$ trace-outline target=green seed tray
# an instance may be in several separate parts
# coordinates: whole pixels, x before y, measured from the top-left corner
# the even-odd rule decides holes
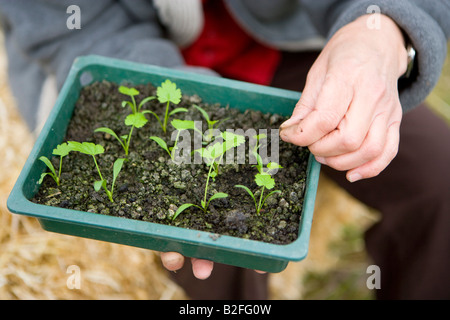
[[[308,164],[304,204],[300,224],[298,240],[286,245],[279,245],[227,236],[218,236],[211,233],[147,222],[36,204],[30,201],[39,188],[38,181],[42,172],[46,170],[45,165],[37,159],[43,155],[49,157],[56,146],[63,141],[74,107],[82,87],[96,81],[106,80],[120,84],[125,83],[134,85],[150,83],[156,86],[166,79],[174,81],[184,94],[196,94],[208,103],[218,103],[242,110],[253,109],[289,116],[301,93],[214,77],[97,56],[84,56],[76,59],[47,121],[33,148],[7,201],[8,208],[11,212],[37,218],[43,228],[48,231],[138,247],[164,252],[175,251],[189,257],[200,258],[231,265],[270,272],[279,272],[285,269],[289,261],[300,261],[307,255],[316,194],[319,178],[320,166],[311,155]]]

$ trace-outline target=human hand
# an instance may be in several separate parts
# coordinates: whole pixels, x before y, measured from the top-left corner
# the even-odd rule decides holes
[[[191,258],[192,268],[193,273],[196,278],[201,280],[205,280],[211,275],[214,265],[212,261],[201,259]],[[184,264],[184,260],[185,260],[184,256],[178,253],[174,252],[161,252],[160,257],[163,265],[167,270],[172,271],[176,271],[182,268]],[[267,272],[255,270],[255,272],[263,274]]]
[[[201,280],[207,279],[210,276],[213,269],[214,263],[211,261],[201,259],[191,258],[192,268],[193,273],[195,277]],[[174,252],[161,252],[160,257],[163,265],[167,270],[172,271],[176,271],[182,268],[184,264],[184,260],[185,260],[184,256],[178,253]]]
[[[402,116],[402,110],[398,96],[397,81],[400,76],[405,73],[407,66],[407,55],[402,34],[397,25],[388,16],[380,15],[380,28],[371,30],[367,26],[367,16],[363,16],[340,29],[329,41],[309,71],[305,87],[290,119],[280,126],[280,135],[283,140],[300,146],[307,146],[319,162],[341,171],[347,171],[347,179],[351,182],[376,176],[388,165],[397,154],[399,141],[399,129]]]

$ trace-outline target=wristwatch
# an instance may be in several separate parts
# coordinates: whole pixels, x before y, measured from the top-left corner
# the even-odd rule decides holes
[[[411,42],[408,42],[407,47],[406,45],[407,55],[407,69],[405,73],[402,77],[403,78],[409,78],[413,69],[415,61],[416,52]]]

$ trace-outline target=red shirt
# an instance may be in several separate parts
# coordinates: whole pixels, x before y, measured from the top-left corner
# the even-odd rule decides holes
[[[188,65],[209,67],[225,77],[265,85],[269,85],[280,60],[280,55],[279,51],[268,47],[256,41],[238,25],[228,12],[222,1],[215,0],[209,1],[203,1],[204,15],[204,28],[197,40],[187,48],[182,51],[185,61]]]

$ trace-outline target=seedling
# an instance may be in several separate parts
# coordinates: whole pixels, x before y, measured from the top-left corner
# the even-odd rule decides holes
[[[270,190],[274,188],[275,182],[273,178],[270,174],[266,173],[259,173],[255,175],[255,181],[258,186],[261,187],[260,194],[259,202],[258,203],[254,194],[249,188],[243,185],[235,185],[235,187],[241,188],[247,191],[247,193],[251,196],[254,201],[256,212],[259,216],[261,210],[265,203],[268,197],[276,193],[281,193],[281,191],[279,190],[272,191],[264,197],[264,190],[266,189]]]
[[[206,136],[203,135],[206,141],[205,143],[210,142],[212,139],[214,130],[214,126],[217,125],[217,127],[220,123],[221,122],[226,121],[228,118],[220,120],[211,120],[207,112],[202,108],[197,105],[193,105],[202,115],[208,125],[208,135]]]
[[[269,162],[265,169],[264,167],[262,159],[258,152],[261,145],[259,144],[259,140],[267,137],[263,134],[253,137],[258,140],[252,153],[256,156],[257,163],[256,167],[258,172],[255,176],[254,180],[259,187],[261,187],[260,194],[259,202],[258,203],[254,194],[248,187],[241,185],[235,185],[235,187],[241,188],[245,190],[251,196],[254,201],[256,212],[258,216],[267,198],[272,195],[276,193],[280,193],[282,191],[278,190],[272,191],[263,198],[265,188],[266,189],[270,190],[274,188],[275,182],[272,176],[273,172],[283,167],[275,162]]]
[[[94,182],[94,189],[98,192],[102,188],[103,188],[111,202],[114,202],[113,197],[114,188],[116,180],[122,168],[123,164],[126,159],[120,158],[115,161],[113,167],[113,179],[110,191],[107,187],[107,181],[103,177],[99,167],[95,156],[104,153],[104,148],[100,145],[88,142],[84,142],[82,143],[74,141],[69,141],[68,144],[71,148],[72,151],[77,151],[84,154],[92,156],[100,179]]]
[[[180,214],[185,210],[193,206],[198,208],[206,213],[209,205],[212,200],[217,199],[224,198],[228,197],[228,194],[220,192],[216,193],[207,199],[208,190],[210,178],[215,178],[218,173],[218,166],[222,159],[225,153],[229,150],[236,147],[245,142],[245,138],[243,136],[239,135],[229,132],[225,132],[221,134],[225,142],[217,142],[210,146],[206,147],[196,151],[201,153],[202,157],[204,157],[209,168],[204,193],[204,197],[201,201],[201,206],[192,203],[188,203],[181,205],[173,216],[173,220]]]
[[[124,86],[119,86],[119,92],[125,95],[130,95],[131,101],[122,101],[122,107],[130,106],[132,113],[127,116],[124,121],[126,126],[131,126],[130,132],[126,135],[118,136],[111,128],[103,127],[98,128],[93,132],[101,132],[109,134],[118,140],[125,152],[125,155],[128,156],[131,139],[134,128],[140,128],[144,126],[148,121],[144,114],[147,113],[152,113],[151,111],[147,110],[141,112],[142,106],[146,103],[156,98],[157,97],[152,96],[144,98],[137,106],[136,101],[134,97],[140,93],[137,89],[133,88],[129,88]]]
[[[58,156],[60,156],[59,167],[59,169],[57,173],[52,163],[47,157],[43,156],[42,156],[38,159],[45,163],[48,168],[50,169],[50,172],[46,172],[41,174],[40,180],[38,182],[40,185],[43,181],[44,177],[48,175],[52,177],[55,181],[58,187],[60,184],[61,174],[63,157],[67,156],[70,153],[71,149],[68,145],[67,143],[63,143],[59,145],[53,150],[53,155]]]
[[[261,157],[258,152],[258,149],[261,147],[260,140],[265,139],[266,139],[266,135],[264,134],[261,134],[253,136],[253,139],[256,139],[256,143],[252,152],[255,157],[257,161],[257,163],[258,164],[254,165],[257,169],[259,173],[263,173],[263,162]]]
[[[227,151],[239,146],[240,145],[245,142],[245,137],[231,132],[222,132],[221,136],[225,143],[214,143],[213,145],[206,148],[202,148],[195,151],[200,153],[203,158],[205,159],[207,164],[210,165],[210,163],[214,167],[214,171],[210,174],[213,179],[219,174],[219,165],[221,164],[223,157]]]
[[[266,174],[273,175],[276,170],[283,168],[282,166],[275,162],[269,162],[266,166],[266,168],[264,168],[263,162],[261,156],[256,152],[254,153],[257,161],[257,164],[253,166],[255,166],[260,174]]]
[[[155,136],[151,136],[150,139],[156,142],[160,147],[166,151],[172,160],[173,162],[174,160],[175,152],[177,147],[178,139],[179,141],[179,136],[182,130],[189,130],[191,129],[201,133],[201,131],[196,128],[195,125],[194,121],[188,120],[183,120],[175,119],[171,121],[172,126],[178,131],[177,134],[173,147],[168,147],[165,141],[159,137]]]
[[[128,126],[131,126],[130,131],[127,135],[123,135],[119,137],[112,129],[105,127],[101,127],[94,130],[94,132],[101,132],[109,134],[118,140],[124,150],[126,156],[128,156],[131,139],[134,128],[140,128],[144,126],[148,121],[145,117],[143,113],[139,112],[137,113],[128,115],[125,120],[125,124]]]
[[[141,109],[144,104],[156,98],[155,96],[150,96],[145,98],[137,105],[134,97],[140,94],[140,93],[137,89],[133,88],[129,88],[125,86],[120,86],[118,90],[119,90],[119,92],[125,95],[128,95],[131,99],[131,101],[122,101],[122,107],[124,107],[129,106],[131,109],[133,114],[135,114],[141,112]]]
[[[164,117],[163,121],[155,112],[147,110],[143,112],[153,114],[163,129],[165,134],[167,130],[167,125],[169,117],[179,112],[184,112],[189,111],[185,108],[176,108],[169,113],[169,108],[170,102],[176,105],[180,103],[182,95],[181,90],[176,87],[176,84],[167,79],[167,80],[160,85],[157,89],[157,98],[160,103],[166,103],[166,108]]]

